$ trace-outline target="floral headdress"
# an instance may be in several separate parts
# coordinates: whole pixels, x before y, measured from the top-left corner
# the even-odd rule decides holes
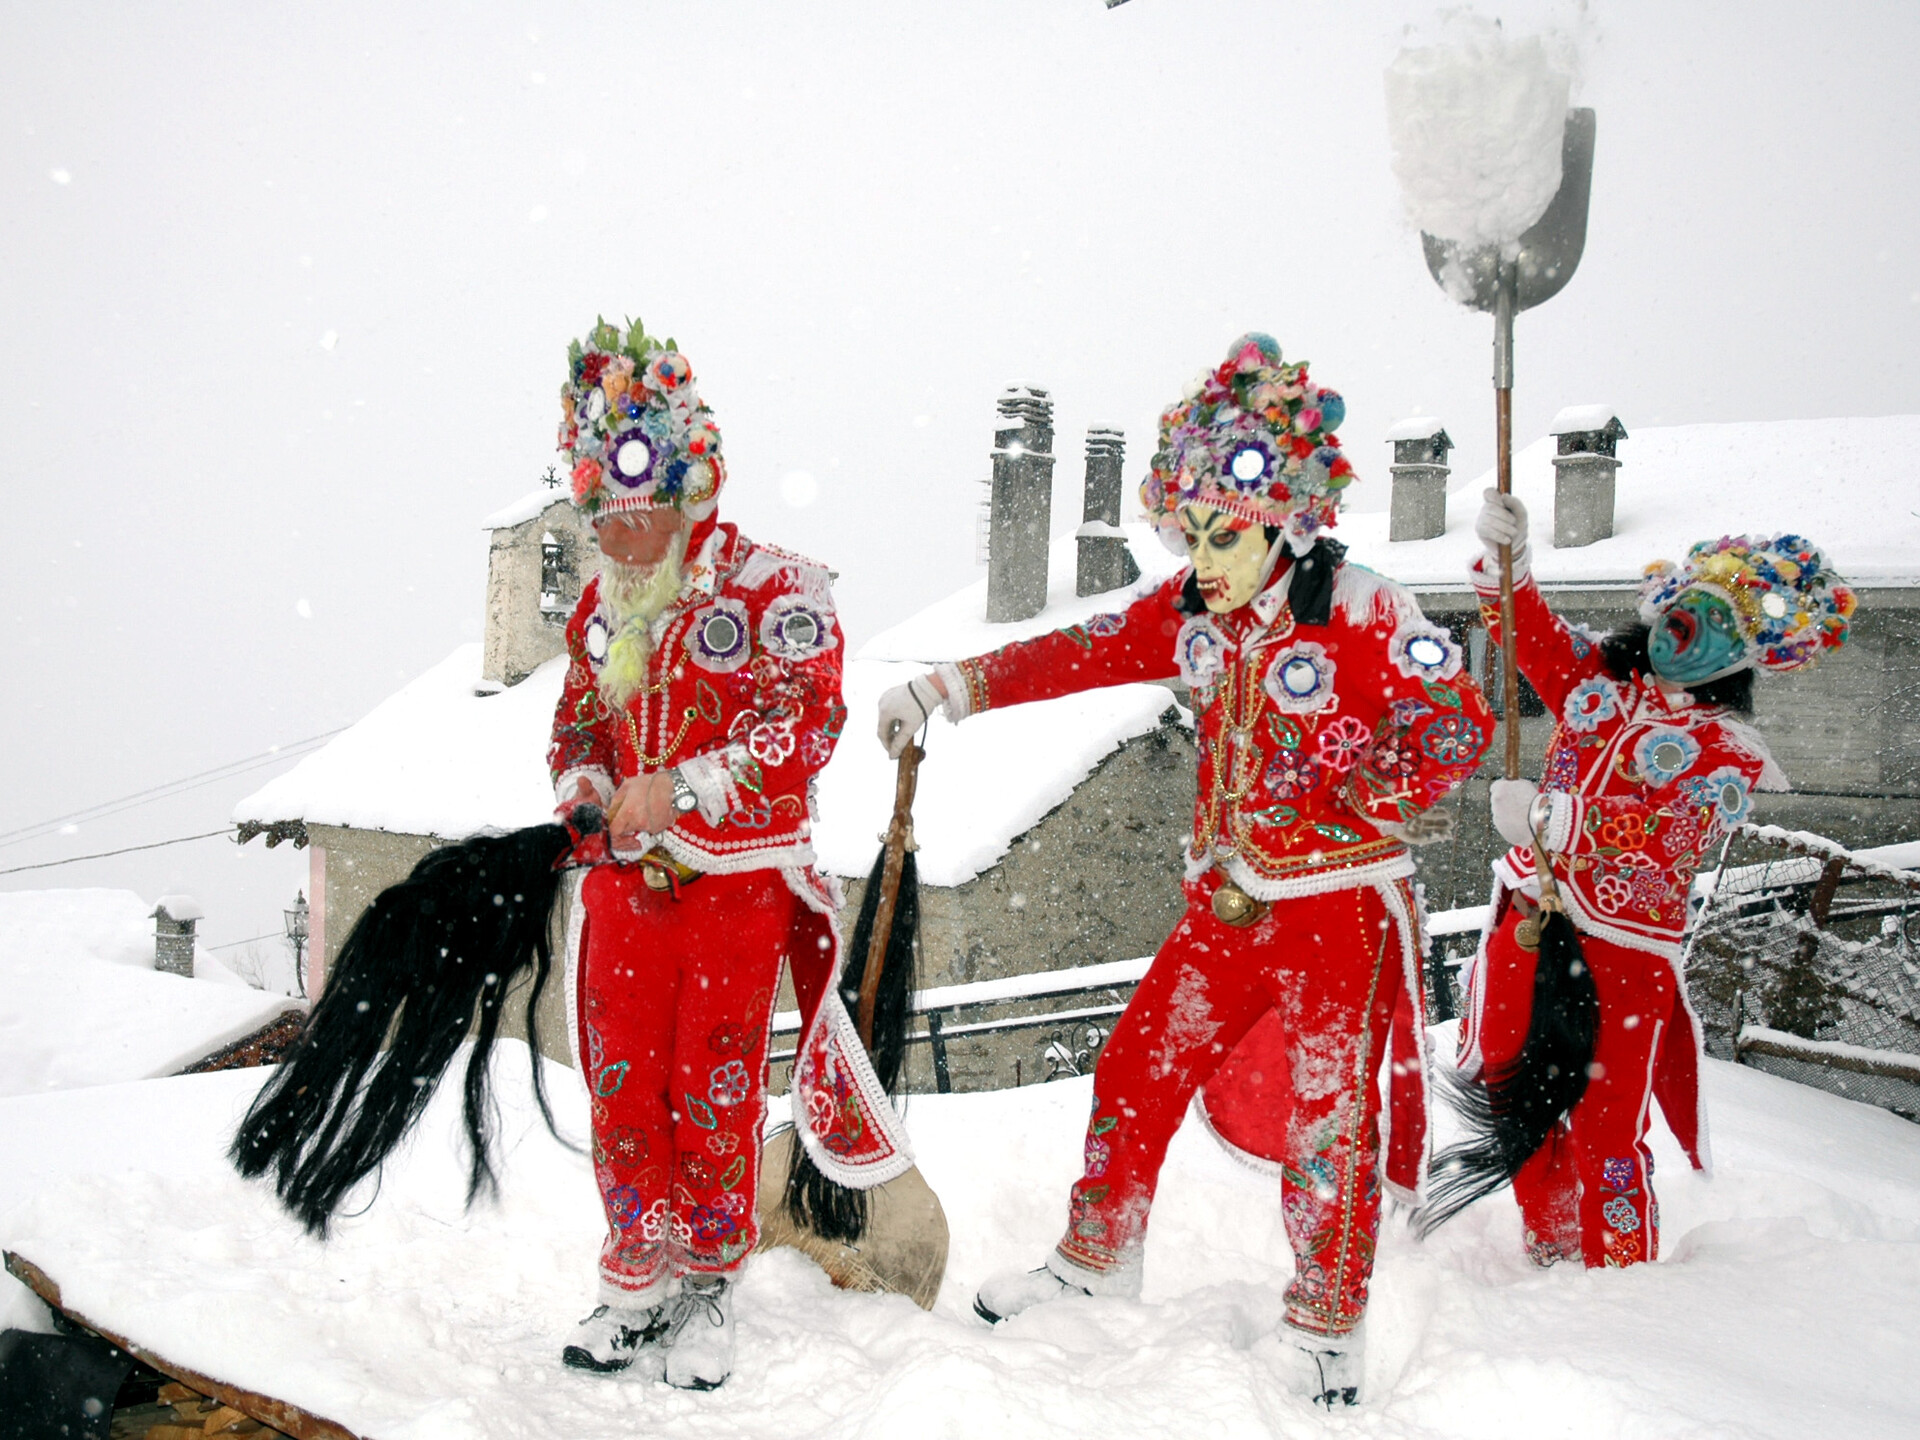
[[[1681,565],[1662,560],[1649,567],[1640,589],[1639,614],[1650,625],[1688,589],[1701,589],[1726,601],[1733,610],[1751,663],[1778,673],[1802,668],[1845,643],[1856,606],[1856,595],[1829,566],[1821,551],[1802,536],[1783,534],[1769,538],[1734,536],[1694,544]]]
[[[1305,554],[1320,531],[1334,525],[1341,492],[1355,477],[1334,432],[1346,413],[1339,394],[1310,384],[1306,362],[1284,364],[1278,343],[1266,335],[1252,332],[1234,341],[1223,364],[1202,375],[1184,398],[1161,414],[1158,449],[1140,495],[1168,547],[1184,553],[1176,516],[1180,505],[1198,502],[1254,523],[1281,527],[1293,552]]]
[[[670,338],[664,343],[647,336],[640,321],[631,322],[625,333],[600,317],[585,339],[568,345],[569,375],[561,393],[564,412],[557,444],[568,456],[574,502],[592,517],[662,507],[676,507],[696,521],[711,515],[726,477],[719,432],[694,386],[691,367]]]

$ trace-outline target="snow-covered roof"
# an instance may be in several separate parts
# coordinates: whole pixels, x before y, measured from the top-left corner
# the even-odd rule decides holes
[[[1548,434],[1558,436],[1566,434],[1606,430],[1610,424],[1620,425],[1616,411],[1609,405],[1591,404],[1565,407],[1558,411],[1548,429]]]
[[[1073,535],[1053,540],[1048,550],[1049,586],[1047,606],[1031,618],[1004,624],[985,621],[987,580],[984,576],[870,639],[858,652],[863,659],[931,662],[963,658],[1123,608],[1137,594],[1149,590],[1184,567],[1186,561],[1167,550],[1144,521],[1129,521],[1120,527],[1143,578],[1131,588],[1083,598],[1075,595],[1077,548]]]
[[[566,663],[557,657],[512,688],[482,699],[471,693],[480,673],[480,646],[467,645],[389,699],[353,727],[239,804],[235,822],[284,820],[458,838],[489,828],[513,829],[547,822],[554,806],[544,755]],[[1174,698],[1158,686],[1136,685],[980,715],[960,728],[934,721],[915,805],[921,877],[931,885],[958,886],[998,862],[1013,840],[1065,799],[1105,757],[1126,741],[1156,729]],[[848,665],[843,687],[850,718],[835,755],[820,777],[815,842],[823,867],[840,875],[865,876],[891,812],[895,771],[871,732],[880,692],[925,670],[925,665],[855,660]]]
[[[554,798],[544,760],[566,661],[556,656],[519,684],[485,696],[473,694],[481,675],[482,646],[469,643],[386,700],[358,723],[240,802],[233,813],[234,822],[301,819],[311,823],[461,838],[487,828],[514,829],[550,820]]]
[[[129,891],[108,888],[0,893],[0,1097],[167,1075],[248,1034],[300,1001],[250,989],[201,954],[193,980],[155,970],[154,905]]]
[[[1650,560],[1680,558],[1693,542],[1730,533],[1798,532],[1823,548],[1839,572],[1858,587],[1920,585],[1920,508],[1912,472],[1920,455],[1920,415],[1640,428],[1620,448],[1613,537],[1583,548],[1553,547],[1554,439],[1547,435],[1514,456],[1514,488],[1530,510],[1533,569],[1543,583],[1635,584]],[[1467,565],[1481,550],[1472,528],[1484,491],[1495,483],[1490,470],[1472,480],[1454,476],[1444,535],[1430,540],[1389,542],[1387,512],[1343,513],[1335,534],[1351,548],[1350,558],[1410,586],[1465,588]]]
[[[1445,432],[1442,421],[1435,417],[1424,417],[1416,416],[1401,420],[1390,427],[1383,438],[1388,442],[1429,439]]]
[[[564,483],[559,486],[549,486],[544,483],[489,515],[482,521],[482,528],[489,531],[515,526],[544,514],[548,508],[557,502],[569,502],[569,492]]]

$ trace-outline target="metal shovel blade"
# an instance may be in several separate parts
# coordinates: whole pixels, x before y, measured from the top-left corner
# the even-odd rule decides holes
[[[1596,126],[1595,112],[1588,107],[1569,110],[1563,136],[1563,176],[1558,190],[1541,218],[1520,237],[1517,264],[1517,310],[1529,309],[1556,295],[1570,281],[1583,252],[1587,226]],[[1462,250],[1456,243],[1422,232],[1423,248],[1429,271],[1450,297],[1476,310],[1495,310],[1500,264],[1499,246]]]

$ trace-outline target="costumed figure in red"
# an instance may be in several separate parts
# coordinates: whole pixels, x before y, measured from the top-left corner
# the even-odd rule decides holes
[[[1139,1295],[1149,1210],[1166,1150],[1197,1092],[1214,1132],[1277,1180],[1297,1270],[1285,1294],[1292,1384],[1328,1406],[1355,1401],[1382,1186],[1411,1200],[1424,1181],[1426,1117],[1418,931],[1409,844],[1446,835],[1450,817],[1431,808],[1472,772],[1491,735],[1491,716],[1447,631],[1427,621],[1404,588],[1343,560],[1343,547],[1327,536],[1352,473],[1334,434],[1345,405],[1263,335],[1246,335],[1161,420],[1158,452],[1141,494],[1164,539],[1192,565],[1109,615],[940,668],[882,697],[880,739],[896,752],[937,705],[952,719],[1112,684],[1178,678],[1189,687],[1198,724],[1198,791],[1184,884],[1188,906],[1108,1040],[1096,1069],[1083,1177],[1072,1188],[1066,1231],[1042,1270],[997,1276],[980,1289],[975,1308],[991,1321],[1067,1294]],[[1390,1070],[1385,1116],[1377,1080]]]
[[[602,323],[571,350],[560,443],[570,456],[573,500],[590,515],[605,561],[566,627],[568,666],[548,756],[563,819],[580,806],[605,810],[605,829],[585,834],[571,858],[580,877],[567,952],[567,995],[579,1072],[590,1093],[593,1163],[609,1227],[598,1262],[602,1303],[564,1354],[570,1366],[623,1371],[637,1360],[678,1387],[710,1389],[727,1377],[733,1351],[732,1282],[757,1241],[756,1198],[772,1011],[784,961],[791,969],[804,1026],[792,1079],[798,1130],[808,1155],[830,1181],[865,1189],[901,1174],[911,1162],[903,1134],[833,985],[839,952],[837,887],[813,867],[812,786],[842,728],[842,643],[823,566],[745,537],[714,513],[726,477],[718,432],[683,355],[643,333]]]
[[[1646,1136],[1653,1099],[1695,1168],[1707,1169],[1710,1156],[1700,1086],[1702,1036],[1679,970],[1690,889],[1702,857],[1750,815],[1754,791],[1788,788],[1761,737],[1747,722],[1755,669],[1800,670],[1845,641],[1855,600],[1817,548],[1799,536],[1731,537],[1696,544],[1682,563],[1651,566],[1640,592],[1640,624],[1598,637],[1554,615],[1529,572],[1527,512],[1516,498],[1490,490],[1476,529],[1489,551],[1470,571],[1492,639],[1505,644],[1500,626],[1497,547],[1511,545],[1515,575],[1514,659],[1555,719],[1541,782],[1497,780],[1492,793],[1493,823],[1513,847],[1496,864],[1491,919],[1468,979],[1469,1008],[1460,1036],[1462,1077],[1496,1093],[1485,1117],[1527,1108],[1499,1094],[1524,1090],[1530,1030],[1537,1031],[1536,966],[1540,954],[1538,858],[1545,856],[1592,984],[1584,1004],[1597,1009],[1583,1087],[1576,1073],[1570,1110],[1557,1102],[1522,1143],[1505,1140],[1504,1174],[1494,1173],[1484,1135],[1477,1178],[1471,1144],[1436,1161],[1437,1214],[1422,1217],[1428,1228],[1510,1178],[1524,1218],[1527,1251],[1539,1265],[1577,1258],[1592,1268],[1654,1260],[1660,1227]]]

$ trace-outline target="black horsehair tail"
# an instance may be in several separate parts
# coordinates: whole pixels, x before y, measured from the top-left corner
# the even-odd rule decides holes
[[[279,1199],[310,1233],[323,1239],[342,1200],[357,1183],[376,1171],[420,1116],[470,1030],[474,1041],[464,1079],[463,1116],[470,1152],[467,1201],[497,1186],[490,1153],[496,1112],[489,1086],[489,1057],[498,1032],[503,998],[523,969],[533,968],[525,1015],[536,1101],[550,1131],[555,1125],[542,1079],[536,1009],[553,964],[548,925],[563,874],[555,867],[571,845],[567,828],[552,823],[504,834],[479,836],[434,850],[404,880],[379,894],[350,931],[298,1044],[251,1105],[228,1150],[243,1177],[272,1176]]]
[[[1469,1205],[1509,1184],[1543,1144],[1559,1143],[1558,1123],[1576,1107],[1588,1084],[1598,1027],[1598,999],[1592,975],[1584,961],[1575,929],[1564,913],[1543,912],[1528,1031],[1517,1059],[1475,1083],[1450,1075],[1445,1084],[1447,1099],[1463,1124],[1467,1137],[1435,1156],[1429,1200],[1413,1216],[1414,1231],[1423,1238]]]
[[[917,987],[915,938],[919,923],[917,865],[911,849],[904,855],[890,933],[886,938],[874,1014],[871,1056],[877,1078],[889,1094],[900,1094],[913,994]],[[869,1217],[869,1192],[841,1186],[822,1173],[806,1151],[796,1130],[791,1152],[784,1204],[792,1221],[826,1239],[852,1244],[864,1238]],[[855,1014],[875,925],[886,853],[883,847],[868,878],[852,935],[846,949],[840,991],[849,1011]]]

